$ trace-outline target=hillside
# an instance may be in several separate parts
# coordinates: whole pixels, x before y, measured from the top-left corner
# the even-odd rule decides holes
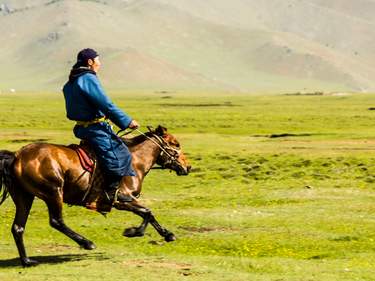
[[[330,91],[375,91],[375,69],[371,64],[374,60],[375,32],[374,25],[375,1],[365,0],[354,1],[348,0],[266,0],[262,1],[248,0],[126,0],[0,0],[0,90],[6,91],[11,88],[18,90],[59,90],[64,82],[79,50],[90,45],[100,52],[103,64],[100,75],[107,89],[147,90],[217,90],[254,92],[303,91],[325,90]]]

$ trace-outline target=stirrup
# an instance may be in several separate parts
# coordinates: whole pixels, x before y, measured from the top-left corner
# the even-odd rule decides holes
[[[119,189],[116,189],[113,200],[112,204],[116,203],[117,201],[118,203],[118,195]]]
[[[112,205],[114,200],[112,199],[111,201],[111,198],[109,196],[107,191],[105,190],[104,189],[104,193],[108,202],[110,202]],[[114,198],[116,198],[116,196],[117,192],[116,191]]]

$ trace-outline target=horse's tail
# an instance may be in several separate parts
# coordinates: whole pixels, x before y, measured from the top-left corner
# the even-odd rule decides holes
[[[14,152],[7,151],[5,150],[0,150],[0,205],[6,200],[9,192],[9,189],[12,184],[12,174],[11,169],[15,160],[16,157]]]

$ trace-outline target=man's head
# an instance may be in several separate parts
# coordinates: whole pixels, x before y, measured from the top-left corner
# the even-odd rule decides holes
[[[77,61],[76,65],[79,66],[89,67],[89,68],[95,72],[99,72],[98,71],[101,65],[99,58],[99,54],[94,50],[90,48],[87,48],[80,51],[77,56]]]

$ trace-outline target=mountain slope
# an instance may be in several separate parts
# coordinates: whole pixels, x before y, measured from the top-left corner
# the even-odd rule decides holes
[[[370,14],[375,12],[375,2],[368,0],[333,0],[328,2],[320,0],[266,0],[262,1],[248,0],[110,0],[8,0],[0,6],[0,32],[1,36],[0,55],[0,89],[39,90],[59,90],[63,84],[79,50],[88,46],[98,49],[104,66],[100,75],[106,88],[138,90],[214,90],[260,92],[324,90],[332,91],[336,90],[375,91],[375,70],[371,63],[374,59],[375,31],[374,27],[375,21]]]

